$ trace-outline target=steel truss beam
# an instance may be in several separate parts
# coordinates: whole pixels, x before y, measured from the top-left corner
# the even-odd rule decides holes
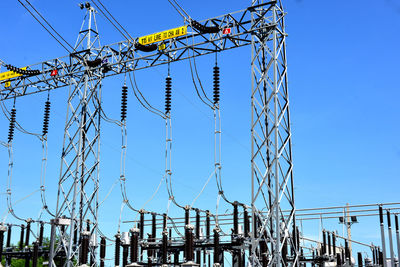
[[[166,41],[166,49],[148,53],[139,51],[134,48],[138,40],[128,40],[100,47],[93,47],[90,52],[94,59],[99,58],[111,65],[111,70],[106,73],[102,73],[102,66],[90,68],[91,72],[98,74],[92,76],[91,79],[103,78],[127,72],[151,67],[168,63],[169,62],[184,60],[189,58],[227,50],[252,44],[251,43],[251,35],[258,31],[264,30],[272,25],[258,23],[254,26],[251,25],[251,13],[252,7],[217,17],[201,21],[202,24],[208,26],[217,26],[221,29],[227,28],[231,28],[231,34],[223,34],[223,31],[213,34],[202,34],[196,29],[188,26],[188,35]],[[3,100],[54,89],[70,85],[73,80],[82,80],[87,68],[84,58],[88,51],[85,49],[76,51],[67,56],[50,60],[36,64],[27,67],[28,70],[36,69],[41,71],[40,75],[28,77],[20,77],[13,79],[10,87],[0,89],[0,100]],[[261,8],[267,8],[275,4],[275,1],[261,4]],[[58,70],[58,76],[50,76],[51,72],[56,69]]]

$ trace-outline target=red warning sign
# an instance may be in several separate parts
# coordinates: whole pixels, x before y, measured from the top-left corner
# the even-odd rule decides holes
[[[225,28],[224,30],[223,28],[223,33],[224,35],[229,34],[231,34],[231,28]]]
[[[52,70],[50,75],[52,76],[56,76],[58,74],[58,70],[57,69],[53,69],[55,70]]]

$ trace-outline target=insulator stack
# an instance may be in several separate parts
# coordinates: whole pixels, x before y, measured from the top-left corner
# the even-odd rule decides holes
[[[130,247],[131,251],[130,252],[130,257],[131,263],[136,263],[138,260],[138,250],[139,234],[139,230],[138,228],[135,228],[131,229],[131,236]]]
[[[101,237],[100,248],[100,267],[104,267],[105,265],[106,248],[106,241],[105,237]]]
[[[206,238],[209,239],[210,239],[211,236],[210,231],[210,213],[207,209],[206,214]]]
[[[45,103],[44,113],[43,124],[42,136],[45,136],[48,132],[49,121],[50,115],[50,110],[51,104],[49,100],[48,99]]]
[[[234,235],[238,235],[238,229],[239,225],[238,220],[238,204],[239,203],[235,202],[233,204],[233,233]]]
[[[121,243],[120,234],[118,234],[116,235],[115,246],[115,266],[119,266],[120,262],[120,249]]]
[[[11,246],[11,242],[12,226],[10,225],[8,225],[7,238],[6,246],[7,248]]]
[[[167,250],[168,244],[168,233],[167,231],[163,231],[162,236],[162,264],[165,265],[167,264],[168,258],[168,254]]]
[[[0,226],[0,259],[2,259],[3,250],[4,242],[4,234],[6,231],[6,227],[3,227],[1,224]]]
[[[165,97],[165,113],[168,114],[169,114],[171,110],[171,106],[172,86],[172,78],[168,76],[166,79]]]
[[[21,225],[21,231],[20,238],[19,249],[22,250],[23,248],[24,237],[25,225]]]
[[[78,242],[78,230],[76,225],[75,224],[74,235],[73,240],[73,244],[75,244],[75,246]]]
[[[125,267],[128,265],[128,261],[129,247],[128,245],[123,245],[123,262],[122,266]]]
[[[122,86],[121,99],[121,122],[124,122],[126,120],[127,114],[127,109],[128,87],[125,85]]]
[[[41,221],[39,233],[38,244],[40,248],[43,244],[44,227],[44,223],[42,222]]]
[[[190,262],[193,261],[194,247],[193,248],[194,243],[193,234],[193,228],[195,228],[191,225],[189,224],[185,226],[185,254],[186,262]]]
[[[214,264],[220,264],[220,252],[219,235],[219,230],[220,229],[216,228],[213,230],[214,232]]]
[[[11,112],[9,128],[8,139],[9,144],[13,139],[14,135],[15,124],[16,120],[16,109],[14,108],[12,108]]]
[[[39,244],[38,242],[34,242],[33,255],[32,263],[32,267],[37,267],[38,263],[38,256]]]
[[[30,237],[31,221],[28,221],[27,224],[26,231],[25,246],[29,246],[30,238]]]
[[[88,260],[89,244],[89,232],[85,232],[80,236],[82,237],[81,252],[81,264],[87,264]]]
[[[217,66],[215,66],[213,70],[213,97],[214,105],[218,104],[220,99],[220,76],[219,67]]]
[[[244,207],[244,213],[243,211],[244,221],[244,236],[247,237],[249,236],[249,232],[250,226],[249,218],[247,208]]]

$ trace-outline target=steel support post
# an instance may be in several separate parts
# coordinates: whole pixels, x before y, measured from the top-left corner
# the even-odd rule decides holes
[[[78,38],[74,51],[84,51],[77,54],[71,54],[71,60],[78,58],[86,69],[84,75],[70,78],[67,115],[62,153],[56,212],[56,217],[54,223],[54,232],[52,232],[52,244],[49,261],[51,266],[57,266],[53,259],[59,255],[65,255],[66,259],[64,266],[70,267],[78,264],[81,244],[72,242],[78,239],[74,236],[87,230],[85,223],[88,219],[92,225],[88,237],[95,245],[96,241],[97,225],[99,179],[100,145],[101,77],[101,71],[92,69],[100,55],[92,52],[94,48],[100,47],[98,32],[95,17],[95,10],[90,6],[86,6],[87,12],[86,18]],[[93,265],[97,264],[96,245],[90,247],[90,253],[93,257]]]
[[[252,120],[251,131],[252,153],[251,164],[252,176],[252,221],[255,222],[257,217],[260,224],[251,235],[251,242],[252,248],[250,258],[252,266],[262,266],[261,259],[267,255],[257,255],[256,251],[262,241],[267,245],[268,266],[275,266],[298,265],[298,249],[295,241],[290,233],[295,233],[295,212],[292,168],[291,127],[290,123],[286,49],[285,45],[286,37],[284,20],[285,16],[281,1],[266,2],[259,0],[252,1],[251,14],[251,27],[261,29],[252,33],[252,53],[251,58],[252,90],[251,100],[252,106]],[[282,257],[282,247],[286,242],[292,251],[292,258],[286,263]],[[283,213],[283,210],[288,210],[288,213]]]

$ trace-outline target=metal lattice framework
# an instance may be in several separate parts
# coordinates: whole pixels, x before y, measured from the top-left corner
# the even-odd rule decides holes
[[[252,71],[252,122],[251,126],[252,146],[251,165],[253,228],[249,241],[251,262],[253,266],[282,266],[298,264],[298,235],[296,230],[293,182],[290,121],[287,79],[285,17],[281,2],[256,0],[249,8],[200,22],[206,26],[219,26],[219,33],[203,33],[190,25],[188,35],[165,41],[165,49],[147,53],[134,49],[138,39],[124,41],[110,45],[100,46],[97,31],[89,21],[87,30],[81,31],[77,48],[86,42],[86,47],[77,49],[70,55],[29,66],[27,70],[41,70],[39,75],[18,77],[11,80],[11,86],[0,90],[0,101],[68,86],[70,90],[68,102],[69,111],[65,131],[58,195],[57,214],[53,224],[52,234],[61,236],[57,243],[52,237],[54,249],[51,254],[51,259],[56,259],[57,255],[67,255],[66,266],[76,265],[79,256],[78,235],[82,238],[92,237],[93,242],[91,247],[95,248],[97,228],[97,196],[99,184],[98,166],[100,161],[99,156],[101,80],[106,77],[213,53],[249,45],[252,49],[251,61]],[[89,233],[84,225],[87,219],[91,220]],[[224,34],[225,27],[231,29],[230,34]],[[286,256],[288,247],[291,252],[290,259]],[[57,70],[57,76],[50,75],[53,70]],[[93,250],[93,263],[97,261]],[[90,19],[94,11],[89,9]]]
[[[102,77],[95,71],[86,66],[86,70],[82,76],[70,78],[67,117],[65,128],[61,164],[56,213],[56,218],[53,222],[52,229],[52,248],[49,261],[52,262],[58,255],[65,256],[67,266],[77,266],[80,261],[73,260],[81,257],[79,252],[83,242],[77,241],[91,238],[89,249],[94,258],[92,262],[96,263],[94,251],[97,245],[98,203],[99,177],[100,149],[100,135],[101,85]],[[94,9],[90,6],[87,10],[87,19],[83,25],[74,50],[82,49],[86,50],[81,55],[84,62],[88,62],[100,55],[91,53],[93,47],[99,47],[100,43],[96,23]],[[54,245],[56,235],[59,240]]]
[[[251,132],[252,136],[252,199],[253,221],[252,260],[254,265],[272,266],[286,266],[288,261],[286,257],[287,245],[290,245],[292,256],[291,262],[296,265],[298,261],[297,256],[297,249],[293,184],[291,138],[287,74],[286,48],[285,43],[286,37],[284,20],[285,14],[281,5],[275,4],[266,9],[262,7],[255,7],[252,12],[252,27],[258,27],[258,25],[270,25],[268,27],[256,32],[252,35],[252,124]],[[288,216],[283,214],[284,209],[290,211]],[[259,208],[268,210],[266,214]],[[260,255],[256,255],[259,247]],[[263,1],[256,1],[257,5]]]

